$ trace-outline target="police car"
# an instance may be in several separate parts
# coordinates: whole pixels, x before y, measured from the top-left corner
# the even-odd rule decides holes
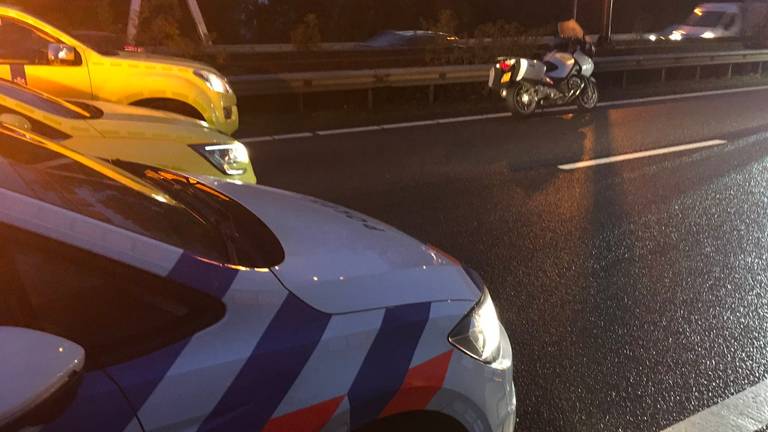
[[[246,147],[232,138],[209,127],[203,122],[171,113],[143,108],[96,101],[66,101],[9,81],[0,79],[0,123],[59,142],[79,152],[107,160],[118,159],[145,163],[195,175],[214,176],[246,183],[255,183],[256,179]]]
[[[60,401],[52,416],[14,417],[15,427],[49,431],[330,431],[369,430],[512,431],[516,420],[510,344],[485,286],[477,276],[434,247],[425,245],[380,222],[350,210],[312,198],[258,186],[195,178],[136,162],[113,161],[113,165],[81,155],[54,142],[0,124],[0,327],[26,328],[69,341],[85,354],[68,357],[49,368],[66,367],[76,374],[72,361],[86,361],[71,398]]]
[[[236,96],[223,75],[208,65],[189,60],[91,47],[66,32],[14,7],[0,5],[0,78],[9,79],[61,98],[74,99],[89,99],[161,109],[203,120],[224,133],[231,134],[239,128],[239,118]]]

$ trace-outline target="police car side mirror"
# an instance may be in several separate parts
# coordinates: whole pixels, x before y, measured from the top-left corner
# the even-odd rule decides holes
[[[10,113],[4,113],[0,115],[0,124],[24,131],[31,131],[32,127],[31,123],[25,118],[19,115]]]
[[[85,362],[85,353],[83,347],[59,337],[33,330],[11,327],[0,327],[0,382],[2,386],[0,393],[0,432],[15,431],[30,426],[46,424],[58,418],[69,406],[74,397]]]
[[[64,44],[52,43],[48,45],[48,61],[50,65],[70,65],[75,63],[77,59],[76,51],[74,47]]]

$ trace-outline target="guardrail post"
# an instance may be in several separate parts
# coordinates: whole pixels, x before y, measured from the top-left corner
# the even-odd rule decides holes
[[[435,85],[433,84],[429,86],[429,103],[430,105],[434,104],[435,100]]]
[[[696,70],[695,79],[696,81],[700,80],[701,76],[701,66],[696,66]]]
[[[728,64],[728,69],[726,79],[731,79],[732,77],[733,64]]]
[[[367,91],[367,98],[368,110],[372,110],[374,106],[374,99],[373,88],[369,88]]]
[[[763,69],[763,62],[758,62],[757,75],[760,77],[762,77]]]
[[[304,111],[304,94],[305,93],[301,92],[299,93],[298,94],[298,99],[297,101],[298,105],[298,109],[300,113],[303,113]]]
[[[666,68],[662,68],[661,71],[661,82],[664,83],[666,82],[666,73],[667,69]]]
[[[622,77],[621,88],[624,89],[627,87],[628,76],[628,72],[627,71],[623,71],[622,73]]]

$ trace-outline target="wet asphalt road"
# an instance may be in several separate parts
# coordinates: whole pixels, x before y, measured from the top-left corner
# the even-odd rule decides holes
[[[746,93],[601,109],[587,116],[543,116],[519,122],[508,118],[453,124],[251,144],[251,154],[261,183],[324,198],[375,216],[424,241],[440,246],[481,273],[489,286],[513,344],[519,407],[518,431],[658,431],[768,378],[768,91]],[[557,169],[558,164],[711,139],[728,140],[723,146],[567,172]]]

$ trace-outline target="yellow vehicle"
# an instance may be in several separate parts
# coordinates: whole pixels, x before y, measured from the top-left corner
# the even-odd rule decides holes
[[[8,79],[61,98],[72,99],[87,99],[133,105],[164,110],[206,121],[212,127],[230,135],[240,126],[236,96],[224,77],[214,69],[206,65],[188,60],[124,52],[97,51],[60,30],[28,14],[14,8],[0,5],[0,78]]]
[[[234,139],[207,126],[205,122],[171,113],[144,108],[103,102],[70,100],[66,101],[6,80],[0,80],[0,124],[49,140],[84,154],[112,161],[119,160],[156,166],[197,176],[201,175],[253,184],[256,180],[246,147]]]

